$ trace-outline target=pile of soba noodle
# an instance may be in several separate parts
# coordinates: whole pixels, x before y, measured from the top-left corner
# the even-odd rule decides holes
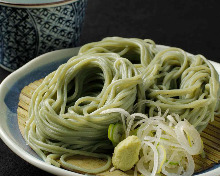
[[[174,48],[170,47],[162,50],[158,48],[152,40],[144,40],[133,38],[130,39],[117,37],[109,37],[97,42],[87,44],[81,47],[77,56],[72,57],[68,62],[62,65],[55,71],[49,74],[33,94],[29,111],[29,119],[26,126],[25,135],[25,140],[37,154],[47,162],[59,167],[61,165],[74,170],[91,173],[97,173],[105,170],[109,168],[111,164],[111,157],[106,154],[101,154],[100,151],[104,152],[113,149],[107,134],[109,125],[120,121],[120,114],[115,113],[109,114],[100,113],[106,110],[114,108],[121,108],[128,112],[134,112],[146,114],[150,117],[158,115],[158,106],[161,110],[161,113],[165,113],[168,108],[170,113],[174,113],[179,115],[180,120],[186,119],[200,132],[206,127],[209,121],[214,119],[215,112],[218,108],[219,86],[219,80],[217,72],[207,59],[200,55],[190,55],[178,48]],[[71,165],[65,161],[67,158],[77,154],[107,159],[106,165],[100,168],[90,170]],[[61,162],[56,162],[58,158]]]

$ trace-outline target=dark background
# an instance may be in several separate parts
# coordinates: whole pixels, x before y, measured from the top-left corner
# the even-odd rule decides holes
[[[182,0],[178,1],[174,0],[95,0],[88,0],[88,5],[86,11],[86,15],[82,31],[81,40],[81,45],[89,42],[98,41],[105,37],[111,36],[132,37],[147,39],[148,38],[153,40],[158,44],[179,47],[193,54],[201,54],[212,61],[220,62],[220,47],[219,43],[220,35],[220,27],[219,23],[220,19],[219,4],[217,0],[193,0]],[[31,165],[16,155],[0,140],[0,175],[4,176],[13,175],[20,176],[51,175]],[[0,82],[10,73],[0,68]]]

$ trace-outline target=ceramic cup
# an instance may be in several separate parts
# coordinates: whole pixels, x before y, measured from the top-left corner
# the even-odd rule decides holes
[[[14,71],[32,59],[44,53],[60,49],[78,46],[82,24],[83,22],[87,0],[16,0],[0,0],[0,66],[9,71]]]

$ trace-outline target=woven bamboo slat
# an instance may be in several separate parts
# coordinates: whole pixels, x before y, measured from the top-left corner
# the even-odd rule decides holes
[[[211,122],[207,127],[201,134],[204,144],[205,157],[199,156],[201,155],[194,156],[195,165],[196,165],[195,169],[195,173],[200,172],[212,167],[214,165],[219,163],[220,161],[220,118],[216,116],[214,122]],[[28,110],[30,103],[31,97],[36,88],[40,85],[43,80],[44,79],[41,79],[29,84],[29,85],[24,87],[22,90],[19,98],[19,102],[17,111],[19,128],[22,135],[24,135],[25,122],[27,121],[28,117]],[[81,158],[77,157],[70,158],[68,162],[76,164],[77,164],[78,162],[81,167],[85,166],[85,168],[89,168],[98,166],[100,167],[105,161],[87,157],[88,158],[81,156],[79,157]],[[103,173],[98,174],[98,175],[103,176],[129,176],[133,174],[133,172],[131,171],[124,173],[118,170],[111,172],[107,171]],[[81,159],[84,162],[80,162]]]

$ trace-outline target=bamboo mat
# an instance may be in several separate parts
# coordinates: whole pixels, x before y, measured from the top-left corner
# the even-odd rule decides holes
[[[209,124],[206,128],[201,134],[202,139],[204,143],[205,158],[200,155],[194,156],[195,165],[196,165],[195,169],[195,173],[200,172],[212,167],[216,164],[220,162],[220,118],[215,116],[215,120]],[[28,115],[28,110],[30,103],[32,95],[36,88],[40,85],[43,80],[44,79],[41,79],[29,84],[29,85],[24,87],[21,92],[19,99],[19,102],[17,112],[19,128],[22,135],[24,134],[25,122],[27,121]],[[80,162],[81,158],[76,158],[70,158],[69,162],[77,165],[78,164],[82,167],[83,163],[84,163],[85,167],[85,168],[98,167],[104,165],[104,161],[95,159],[91,162],[91,158],[84,158],[83,159],[83,162]],[[113,172],[109,172],[109,171],[99,174],[101,176],[101,175],[108,176],[106,175],[117,176],[124,176],[133,175],[131,174],[133,173],[129,172],[124,173],[118,170],[117,170]],[[97,163],[96,164],[92,166],[88,163]]]

